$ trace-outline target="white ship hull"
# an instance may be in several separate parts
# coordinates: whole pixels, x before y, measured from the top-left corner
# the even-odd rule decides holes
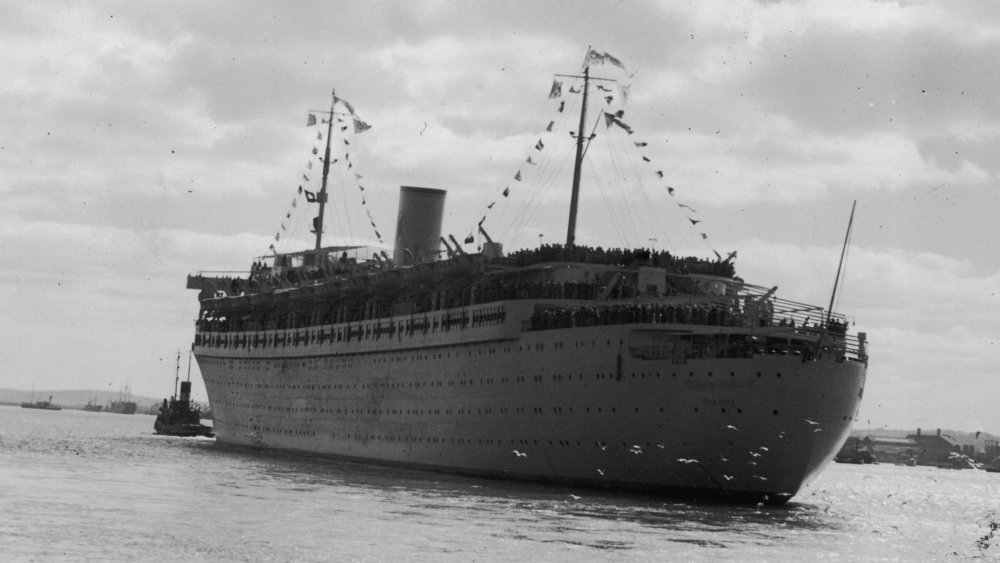
[[[229,444],[299,452],[474,475],[684,495],[710,495],[784,502],[828,464],[847,437],[864,390],[866,363],[834,353],[802,354],[781,350],[735,357],[677,352],[678,335],[747,331],[717,326],[637,323],[540,330],[528,329],[532,301],[512,301],[418,315],[427,325],[415,324],[413,316],[294,330],[198,334],[194,348],[211,402],[217,441]]]

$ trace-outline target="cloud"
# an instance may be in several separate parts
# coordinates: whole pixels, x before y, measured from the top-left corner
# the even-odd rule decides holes
[[[204,269],[246,271],[252,258],[267,245],[261,237],[248,235],[213,236],[202,233],[172,230],[136,230],[76,224],[36,222],[26,223],[7,217],[0,228],[0,239],[10,251],[8,258],[19,267],[0,276],[0,301],[5,302],[4,322],[0,324],[0,338],[19,345],[6,348],[5,359],[11,366],[31,366],[31,370],[12,369],[3,385],[19,385],[26,389],[34,378],[40,377],[52,388],[102,388],[104,380],[113,380],[116,384],[130,377],[135,393],[155,395],[162,393],[167,381],[150,372],[150,357],[187,347],[198,308],[195,292],[185,289],[185,275]]]

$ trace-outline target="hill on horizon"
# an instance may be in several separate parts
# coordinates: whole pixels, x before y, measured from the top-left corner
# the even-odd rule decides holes
[[[47,400],[51,396],[54,404],[64,408],[81,409],[90,401],[102,406],[106,405],[113,400],[119,400],[122,394],[116,391],[83,390],[33,391],[25,391],[13,389],[0,389],[0,404],[7,404],[18,405],[23,402],[31,402]],[[153,405],[159,404],[163,399],[136,395],[131,395],[129,399],[137,404],[137,408],[141,411]]]

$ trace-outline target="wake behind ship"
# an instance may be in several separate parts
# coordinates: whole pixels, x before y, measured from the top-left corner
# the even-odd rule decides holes
[[[322,189],[305,197],[318,206],[315,249],[267,255],[240,277],[189,276],[187,287],[198,290],[201,307],[193,347],[212,407],[218,442],[482,476],[677,495],[785,502],[828,464],[846,439],[863,393],[867,363],[864,334],[849,334],[846,319],[831,310],[778,298],[776,289],[747,284],[734,273],[733,256],[713,260],[677,257],[669,252],[577,245],[575,228],[583,153],[594,135],[576,135],[576,157],[566,243],[506,253],[478,222],[481,249],[467,253],[454,237],[441,236],[445,191],[405,186],[401,189],[394,256],[381,252],[362,259],[356,246],[322,246],[324,215],[334,122],[353,119],[356,131],[363,130],[353,108],[335,96],[327,117]],[[569,91],[582,96],[578,131],[588,131],[587,98],[595,80],[589,66],[618,60],[590,50],[586,67]],[[619,113],[605,112],[596,119],[628,130]]]

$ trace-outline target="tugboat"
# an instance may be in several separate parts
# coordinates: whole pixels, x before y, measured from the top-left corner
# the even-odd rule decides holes
[[[190,380],[190,357],[189,355],[188,380],[183,382],[179,382],[179,361],[180,355],[178,352],[174,396],[168,400],[164,399],[154,424],[154,431],[158,434],[188,437],[197,436],[214,437],[214,431],[212,427],[201,424],[201,415],[200,408],[196,405],[192,405],[190,398],[191,385]],[[179,398],[177,392],[178,382],[180,386]]]

